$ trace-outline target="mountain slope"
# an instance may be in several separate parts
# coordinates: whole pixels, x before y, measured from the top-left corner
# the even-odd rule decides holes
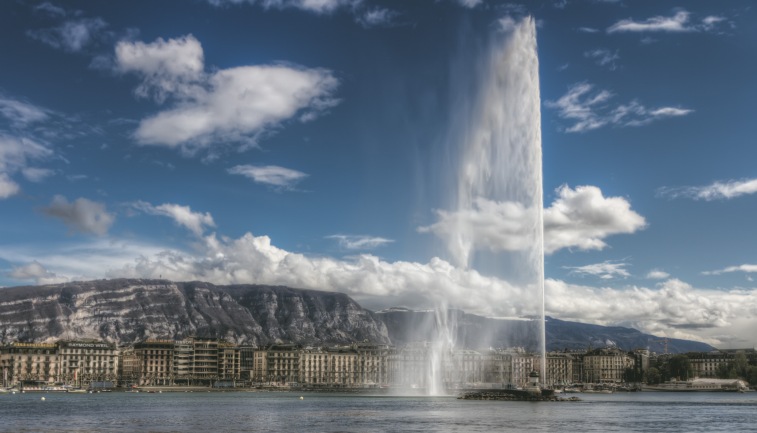
[[[478,349],[492,347],[522,347],[532,351],[538,351],[538,321],[494,319],[470,314],[457,310],[450,310],[447,317],[440,317],[432,311],[416,311],[400,308],[393,308],[376,313],[387,326],[391,340],[396,345],[420,341],[431,340],[440,321],[456,324],[456,331],[453,337],[457,345]],[[654,352],[664,353],[665,340],[658,337],[640,332],[632,328],[603,326],[564,321],[548,317],[546,323],[547,351],[576,350],[614,346],[624,350],[647,348]],[[681,353],[693,351],[709,351],[715,348],[704,343],[689,340],[667,339],[668,353]]]
[[[56,285],[16,287],[0,290],[0,341],[41,341],[59,339],[94,338],[123,343],[129,343],[147,338],[162,338],[177,339],[190,336],[221,338],[240,344],[265,344],[275,342],[289,342],[305,344],[341,344],[366,340],[379,343],[390,343],[384,324],[346,295],[339,293],[254,285],[219,286],[200,282],[175,283],[163,280],[134,280],[118,279],[71,283]]]

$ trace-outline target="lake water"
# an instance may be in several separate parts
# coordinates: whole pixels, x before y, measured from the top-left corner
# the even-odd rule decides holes
[[[0,432],[301,432],[508,432],[532,431],[551,432],[753,432],[757,430],[757,393],[656,393],[578,394],[582,402],[506,402],[457,400],[453,397],[443,398],[364,396],[335,394],[251,392],[173,393],[116,393],[94,394],[0,394]]]

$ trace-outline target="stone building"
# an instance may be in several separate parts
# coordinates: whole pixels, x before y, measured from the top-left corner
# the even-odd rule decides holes
[[[115,384],[118,378],[118,350],[116,344],[92,340],[90,341],[61,341],[57,343],[58,358],[59,364],[58,381],[68,384],[85,388],[94,382]]]
[[[625,380],[626,370],[634,368],[634,356],[617,348],[604,348],[594,350],[586,353],[583,358],[583,370],[584,378],[583,382],[588,383],[619,383]]]
[[[2,386],[7,387],[19,385],[29,387],[35,387],[44,386],[55,383],[59,378],[59,371],[57,349],[56,344],[32,343],[21,343],[15,342],[0,348],[0,369],[2,373]]]
[[[140,385],[169,385],[173,383],[174,369],[174,342],[169,340],[147,340],[133,345],[133,351],[137,361],[137,373]]]

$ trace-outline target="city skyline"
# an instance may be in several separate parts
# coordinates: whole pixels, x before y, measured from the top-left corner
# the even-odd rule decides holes
[[[450,172],[455,165],[448,150],[455,122],[470,110],[477,65],[484,59],[489,38],[531,15],[536,21],[541,95],[546,265],[546,314],[565,320],[632,327],[655,335],[700,340],[723,348],[756,346],[752,330],[757,323],[755,234],[751,217],[757,209],[754,138],[757,134],[751,102],[756,98],[755,10],[747,0],[674,2],[559,0],[520,3],[479,0],[398,1],[346,0],[196,1],[190,2],[14,2],[1,5],[0,50],[5,59],[0,78],[0,286],[55,283],[83,279],[135,277],[269,284],[345,292],[372,310],[400,305],[429,309],[435,297],[447,298],[450,306],[494,317],[520,316],[525,312],[506,276],[458,264],[432,229],[449,209]],[[483,234],[509,241],[496,222]]]

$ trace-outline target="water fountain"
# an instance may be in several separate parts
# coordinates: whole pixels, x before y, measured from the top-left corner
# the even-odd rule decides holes
[[[533,317],[534,336],[541,354],[540,375],[545,379],[543,203],[540,99],[536,35],[534,19],[529,17],[517,23],[510,19],[502,20],[503,28],[493,35],[484,60],[476,76],[476,92],[468,97],[468,113],[455,113],[461,119],[452,130],[455,159],[459,163],[456,175],[456,190],[451,198],[450,210],[441,213],[443,220],[432,230],[443,239],[451,256],[458,266],[471,268],[483,273],[494,274],[514,285],[527,288],[533,299],[520,315]],[[448,320],[447,306],[442,304],[437,307],[436,340],[431,344],[429,376],[426,380],[430,395],[444,394],[442,374],[445,357],[454,348],[455,322]]]

